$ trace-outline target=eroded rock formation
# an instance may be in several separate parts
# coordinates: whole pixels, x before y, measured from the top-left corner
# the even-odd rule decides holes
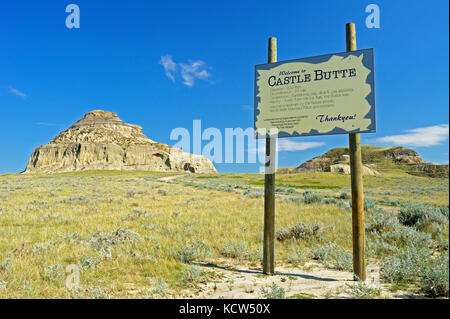
[[[449,166],[429,163],[423,160],[418,153],[414,150],[400,146],[383,148],[369,145],[362,145],[361,149],[364,175],[376,175],[387,171],[400,170],[412,175],[443,178],[448,177]],[[279,169],[278,172],[286,174],[290,173],[309,172],[338,172],[346,174],[350,173],[348,147],[341,147],[332,149],[320,156],[315,157],[303,163],[297,167]]]
[[[38,172],[52,173],[85,170],[136,170],[159,171],[185,171],[195,173],[216,173],[216,169],[210,161],[203,156],[186,153],[176,148],[150,140],[143,134],[141,126],[124,123],[115,113],[99,110],[88,113],[80,120],[66,130],[62,132],[49,143],[39,147],[31,154],[25,173]]]

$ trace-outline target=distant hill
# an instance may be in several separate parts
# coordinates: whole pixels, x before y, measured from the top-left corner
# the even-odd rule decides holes
[[[402,147],[392,147],[386,148],[368,145],[361,145],[362,160],[366,173],[372,175],[385,172],[399,170],[417,176],[440,177],[449,177],[449,166],[429,163],[423,160],[415,150]],[[295,173],[302,172],[327,171],[349,173],[349,147],[334,148],[322,155],[309,160],[294,168],[282,168],[277,171],[280,173]]]

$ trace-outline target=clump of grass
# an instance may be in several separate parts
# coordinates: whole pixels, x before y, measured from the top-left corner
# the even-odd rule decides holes
[[[158,192],[158,194],[165,196],[168,196],[169,195],[169,191],[165,189],[159,189]]]
[[[449,248],[449,240],[447,239],[442,239],[436,242],[436,247],[435,247],[437,251],[443,252],[447,252],[448,254]]]
[[[340,199],[345,200],[350,199],[351,197],[351,195],[344,191],[343,190],[339,196]]]
[[[183,270],[181,278],[182,282],[186,285],[193,285],[195,286],[196,284],[205,282],[206,280],[204,276],[206,274],[197,266],[193,266],[195,267],[190,267]]]
[[[405,247],[410,245],[414,245],[422,247],[428,247],[432,242],[432,237],[430,234],[420,231],[415,228],[399,225],[393,231],[380,233],[380,239],[385,242],[396,245],[398,247]]]
[[[275,189],[275,193],[280,194],[296,194],[296,190],[295,188],[285,187],[276,187]]]
[[[342,248],[340,248],[335,251],[331,265],[333,269],[351,271],[353,268],[353,257],[352,253],[351,253],[346,250]]]
[[[195,259],[204,257],[208,252],[208,248],[207,247],[202,241],[198,240],[197,241],[187,244],[182,247],[176,251],[175,256],[178,259],[183,263],[188,264],[192,263]]]
[[[62,223],[68,223],[69,221],[69,220],[63,217],[52,213],[48,213],[48,214],[41,217],[41,220],[44,222],[50,222],[52,221]]]
[[[364,201],[364,209],[369,212],[374,210],[377,209],[376,201],[373,200],[369,198],[365,198]]]
[[[351,271],[353,267],[353,260],[352,253],[347,251],[343,248],[338,247],[335,243],[331,243],[320,247],[316,246],[312,246],[313,254],[313,259],[318,260],[324,263],[327,267],[339,270],[346,270]]]
[[[261,292],[264,298],[269,299],[285,299],[286,296],[284,288],[280,287],[275,283],[273,282],[271,286],[270,285],[270,290],[268,290],[263,287],[261,287]]]
[[[309,258],[309,256],[305,251],[301,250],[299,246],[295,245],[295,244],[293,241],[291,244],[291,252],[288,257],[288,262],[294,265],[301,265],[305,263]]]
[[[131,189],[127,191],[126,196],[128,198],[134,198],[137,193],[135,190]]]
[[[161,296],[165,296],[167,292],[167,284],[165,280],[161,278],[157,278],[152,280],[152,288],[151,293],[157,295]]]
[[[221,251],[220,252],[224,257],[233,258],[238,258],[243,257],[249,255],[249,253],[247,249],[247,246],[245,242],[232,242],[222,247]]]
[[[310,191],[305,191],[303,194],[303,201],[305,204],[309,204],[320,203],[323,201],[323,196],[317,193],[314,193]]]
[[[333,243],[329,244],[327,244],[323,246],[313,246],[312,249],[313,255],[313,259],[321,261],[326,261],[330,259],[334,250],[337,248],[337,245]]]
[[[393,200],[388,203],[390,207],[391,206],[400,206],[400,204],[401,204],[399,200]]]
[[[346,203],[342,200],[334,198],[326,198],[321,202],[324,204],[331,205],[335,205],[342,209],[347,209],[348,207]]]
[[[123,222],[124,221],[129,220],[134,220],[138,219],[142,217],[152,217],[152,214],[146,210],[144,209],[136,208],[134,209],[133,209],[131,213],[126,216],[122,217]]]
[[[370,213],[368,216],[366,231],[371,232],[377,232],[379,233],[388,231],[392,231],[399,227],[399,222],[395,215],[382,209],[378,208]]]
[[[304,239],[314,237],[318,237],[320,232],[322,228],[322,225],[317,223],[313,224],[305,224],[300,221],[296,225],[292,227],[279,230],[276,233],[276,237],[278,241],[284,241],[290,239]]]
[[[369,253],[377,256],[390,255],[398,252],[400,248],[395,245],[395,243],[391,244],[382,240],[379,238],[371,239],[373,238],[368,238],[367,245],[367,249]]]
[[[86,292],[89,298],[96,299],[113,299],[115,298],[113,294],[113,289],[98,287],[88,287],[86,290]]]
[[[74,195],[67,198],[63,199],[59,201],[58,202],[70,204],[87,204],[91,202],[91,200],[88,196],[84,195]]]
[[[98,255],[101,259],[108,259],[112,258],[112,247],[120,243],[129,242],[134,242],[140,239],[142,237],[137,233],[130,230],[126,227],[119,227],[117,230],[109,234],[102,231],[98,231],[89,238],[88,243],[97,251]]]
[[[7,286],[8,283],[5,281],[0,281],[0,292],[3,292],[1,291],[6,290]]]
[[[366,284],[360,280],[358,278],[358,283],[356,284],[346,284],[347,288],[345,292],[352,297],[358,299],[372,299],[380,296],[381,294],[381,289],[379,288],[374,288],[370,287]]]
[[[44,271],[44,279],[51,282],[58,284],[62,284],[64,282],[65,278],[65,273],[62,265],[60,264],[53,264],[55,265],[50,265],[45,268]]]
[[[262,190],[256,189],[247,189],[244,193],[243,192],[244,196],[251,198],[256,198],[265,196],[264,195],[264,191]]]
[[[445,210],[445,207],[437,207],[430,205],[425,205],[421,203],[408,202],[401,205],[400,210],[398,217],[401,223],[407,226],[415,226],[422,229],[428,224],[434,223],[441,224],[448,224],[448,210]]]
[[[449,205],[440,205],[442,206],[438,206],[437,208],[443,216],[447,217],[448,220],[449,216]]]
[[[12,258],[10,257],[8,257],[4,262],[0,264],[0,272],[6,270],[9,266],[11,264]]]
[[[419,282],[421,289],[427,296],[434,297],[449,297],[449,263],[448,252],[445,256],[441,256],[437,258],[429,265],[424,268]]]
[[[407,283],[412,283],[422,274],[425,265],[429,259],[430,255],[430,251],[426,248],[414,245],[410,245],[406,247],[406,249],[402,250],[397,254],[383,259],[380,270],[383,280],[390,283],[402,282]]]
[[[178,211],[173,211],[172,214],[174,217],[178,217],[181,213]]]
[[[94,268],[98,263],[98,259],[94,258],[96,257],[88,256],[83,256],[80,258],[79,265],[82,270],[89,270],[87,269]]]

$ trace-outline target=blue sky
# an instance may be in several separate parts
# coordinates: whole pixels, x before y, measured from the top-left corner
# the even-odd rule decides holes
[[[201,119],[203,127],[232,128],[253,126],[253,90],[254,64],[266,63],[268,36],[278,37],[278,61],[345,51],[345,22],[356,23],[358,49],[375,48],[375,73],[377,133],[361,135],[362,143],[384,146],[395,145],[412,146],[426,161],[448,163],[449,82],[448,1],[183,1],[158,2],[140,0],[118,1],[76,0],[66,1],[2,1],[0,12],[0,106],[1,110],[0,141],[0,173],[17,173],[24,169],[31,153],[36,147],[49,141],[89,111],[99,109],[116,112],[124,121],[142,126],[146,135],[153,140],[173,145],[176,141],[170,141],[170,132],[177,127],[192,129],[192,120]],[[279,167],[295,166],[334,147],[348,145],[348,137],[344,135],[286,139],[284,150],[279,152]],[[65,27],[66,6],[71,3],[79,5],[81,17],[79,30]],[[365,27],[366,5],[376,3],[380,9],[380,29]],[[257,172],[260,164],[217,164],[219,172]],[[163,56],[170,72],[166,72],[160,60]]]

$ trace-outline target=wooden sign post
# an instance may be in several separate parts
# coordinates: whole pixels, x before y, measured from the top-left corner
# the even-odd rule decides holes
[[[352,210],[352,225],[353,247],[353,265],[355,277],[354,279],[366,280],[365,261],[365,239],[364,216],[363,182],[362,175],[362,161],[360,141],[360,133],[349,133],[349,148],[351,175]],[[355,23],[346,23],[346,51],[353,51],[357,50],[356,45],[356,38]]]
[[[269,275],[274,275],[275,199],[276,148],[277,138],[343,134],[349,135],[349,149],[351,173],[352,205],[352,226],[354,279],[366,281],[365,264],[364,213],[362,167],[360,133],[376,133],[374,77],[374,60],[373,49],[356,50],[355,24],[349,22],[346,26],[346,52],[309,57],[278,62],[276,38],[269,38],[268,53],[268,64],[255,65],[255,85],[254,100],[255,104],[254,123],[256,138],[266,138],[264,226],[263,272]]]
[[[266,137],[266,152],[265,175],[265,180],[264,187],[265,185],[264,198],[264,233],[263,256],[263,273],[269,275],[274,275],[274,251],[275,223],[275,179],[276,147],[276,137]],[[268,63],[273,63],[277,62],[277,39],[273,37],[269,38],[268,51]]]

